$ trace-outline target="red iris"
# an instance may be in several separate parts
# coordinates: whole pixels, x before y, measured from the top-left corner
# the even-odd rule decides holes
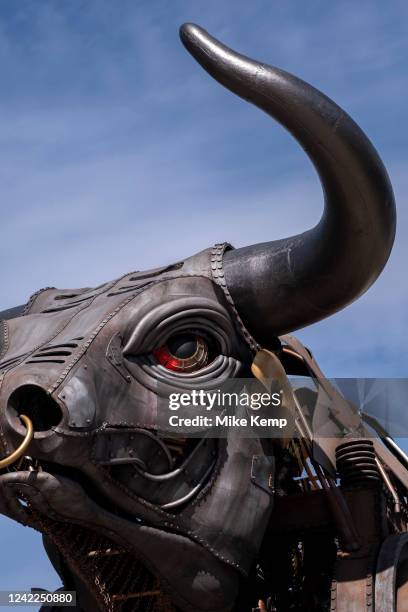
[[[159,363],[165,367],[170,370],[177,371],[179,370],[183,360],[172,355],[169,350],[167,346],[165,345],[153,351],[154,356],[155,356]]]
[[[194,372],[202,368],[209,363],[209,349],[206,340],[200,335],[193,333],[180,333],[172,336],[167,340],[166,344],[154,350],[153,354],[159,363],[169,370],[184,373]]]

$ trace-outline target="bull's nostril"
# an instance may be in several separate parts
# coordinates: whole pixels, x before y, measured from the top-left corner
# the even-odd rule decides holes
[[[10,396],[7,409],[11,417],[18,418],[23,414],[27,415],[32,422],[35,432],[44,432],[59,424],[62,419],[62,413],[58,404],[40,387],[33,385],[23,385],[15,390]]]

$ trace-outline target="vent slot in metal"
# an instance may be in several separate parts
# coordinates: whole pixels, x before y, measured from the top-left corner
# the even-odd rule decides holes
[[[184,265],[184,261],[182,261],[177,263],[164,267],[143,272],[135,274],[135,275],[129,278],[129,281],[137,281],[154,277],[158,276],[166,272],[174,271],[180,269]]]
[[[61,364],[65,363],[67,357],[70,357],[76,348],[78,348],[78,342],[79,338],[76,338],[72,341],[68,341],[64,343],[56,344],[50,344],[39,349],[36,353],[32,355],[27,363],[56,363]]]
[[[29,360],[25,363],[30,364],[46,363],[50,364],[51,363],[62,364],[66,363],[64,359],[31,359],[33,360]]]
[[[127,293],[146,287],[151,284],[151,281],[147,281],[143,282],[136,282],[132,285],[124,285],[120,287],[115,291],[113,291],[107,294],[107,297],[115,296]]]
[[[43,314],[52,313],[74,308],[82,305],[89,301],[95,297],[94,295],[91,295],[86,297],[79,300],[77,300],[73,302],[68,302],[67,304],[63,304],[60,306],[51,307],[47,308],[42,311]]]

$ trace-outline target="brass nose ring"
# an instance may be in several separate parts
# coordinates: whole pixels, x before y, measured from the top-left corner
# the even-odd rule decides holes
[[[8,467],[17,461],[21,457],[23,456],[25,452],[33,437],[34,433],[33,425],[31,419],[25,415],[20,415],[21,420],[23,421],[27,429],[27,432],[20,446],[15,450],[8,456],[0,460],[0,469]]]

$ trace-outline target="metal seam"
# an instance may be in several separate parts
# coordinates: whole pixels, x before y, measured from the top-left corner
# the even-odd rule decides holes
[[[6,320],[1,320],[3,321],[0,321],[1,328],[2,344],[2,348],[0,352],[0,362],[6,354],[8,350],[9,346],[9,329],[8,324]]]
[[[226,251],[234,248],[230,243],[225,242],[215,244],[211,251],[210,258],[210,266],[213,280],[223,291],[226,300],[234,316],[235,324],[238,331],[253,352],[257,352],[260,348],[259,344],[255,340],[246,327],[240,316],[227,286],[223,266],[223,256]]]
[[[21,316],[25,316],[28,315],[36,300],[39,295],[48,290],[52,290],[57,288],[55,287],[46,287],[36,291],[36,292],[31,295],[26,305],[25,306]]]

